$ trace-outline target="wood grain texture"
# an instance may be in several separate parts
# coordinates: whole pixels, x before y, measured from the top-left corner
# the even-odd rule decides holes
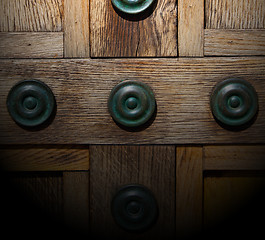
[[[0,58],[63,58],[63,33],[50,33],[44,32],[46,33],[0,33]]]
[[[265,83],[264,79],[265,73],[265,61],[263,57],[209,58],[196,59],[133,59],[129,61],[125,59],[77,60],[0,60],[0,87],[1,91],[0,100],[0,144],[101,144],[190,144],[195,143],[200,144],[265,143],[265,108]],[[224,129],[216,123],[211,113],[209,101],[212,90],[217,83],[231,76],[239,76],[250,82],[255,88],[259,97],[259,113],[253,125],[243,131],[231,131]],[[57,113],[51,125],[38,131],[28,131],[17,126],[12,120],[7,112],[6,103],[7,94],[13,85],[22,79],[37,79],[45,82],[54,92],[57,103]],[[126,131],[115,124],[108,112],[107,103],[110,91],[122,80],[137,80],[146,83],[153,89],[157,104],[157,111],[156,116],[152,124],[141,131]]]
[[[97,146],[93,145],[90,147],[91,155],[91,164],[90,179],[91,193],[90,197],[91,201],[91,228],[96,236],[108,236],[123,237],[127,239],[146,239],[152,236],[158,238],[174,236],[175,230],[175,146]],[[111,214],[110,206],[112,198],[121,186],[134,183],[144,185],[152,191],[157,201],[159,209],[159,217],[154,227],[144,233],[136,234],[131,234],[122,230],[115,224]]]
[[[178,3],[178,49],[180,57],[203,57],[204,37],[204,0],[179,0]]]
[[[77,147],[73,146],[69,146],[69,148],[62,146],[36,146],[38,147],[24,146],[20,147],[12,146],[12,148],[4,148],[0,149],[0,163],[1,167],[6,171],[57,171],[80,170],[89,170],[89,154],[88,149],[82,148],[82,146]]]
[[[185,238],[190,237],[197,236],[202,230],[202,218],[203,196],[203,181],[202,158],[202,147],[177,147],[176,150],[176,231],[177,237]]]
[[[69,58],[84,58],[89,57],[90,53],[89,44],[89,1],[85,0],[64,0],[64,57]]]
[[[18,32],[57,31],[62,31],[63,11],[63,0],[4,0],[0,0],[0,32]]]
[[[265,170],[265,146],[260,146],[204,146],[204,170]]]
[[[110,0],[90,0],[90,11],[91,47],[91,57],[154,57],[177,56],[177,17],[176,0],[158,0],[155,9],[152,9],[145,14],[139,19],[139,17],[120,16],[114,9]]]
[[[205,56],[230,56],[251,55],[265,55],[265,30],[224,30],[206,29],[205,31],[204,52]]]
[[[265,28],[265,0],[205,0],[205,17],[206,29],[261,29]]]
[[[81,171],[83,172],[77,171],[79,172],[63,172],[63,190],[64,200],[63,205],[64,211],[64,221],[65,225],[79,234],[86,235],[90,234],[89,233],[89,171]]]

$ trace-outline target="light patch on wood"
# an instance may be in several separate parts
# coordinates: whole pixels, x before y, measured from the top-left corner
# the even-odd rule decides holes
[[[63,9],[63,0],[0,0],[0,32],[31,32],[54,31],[62,31]]]
[[[265,30],[225,30],[205,29],[205,41],[204,52],[205,56],[232,56],[253,55],[265,55]]]
[[[0,33],[0,58],[63,58],[63,33],[59,32],[31,33],[18,33],[12,32],[14,33]]]
[[[206,29],[261,29],[265,28],[265,0],[205,0],[205,15]]]

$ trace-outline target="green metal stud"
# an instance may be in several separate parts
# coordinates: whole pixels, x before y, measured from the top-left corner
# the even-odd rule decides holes
[[[48,86],[42,82],[37,80],[26,80],[20,82],[13,86],[8,95],[7,100],[7,107],[12,119],[20,125],[26,127],[34,127],[38,126],[42,124],[48,120],[52,114],[55,108],[55,100],[54,96],[52,92]]]
[[[251,121],[256,114],[258,110],[258,97],[256,92],[253,86],[248,82],[242,79],[236,78],[231,78],[217,84],[214,89],[211,98],[211,106],[212,112],[215,118],[222,123],[228,126],[236,127],[241,126]]]
[[[122,12],[129,14],[138,14],[144,11],[151,6],[151,4],[156,0],[112,0],[113,5],[119,10]]]
[[[132,232],[138,233],[142,233],[151,228],[156,222],[158,218],[159,212],[159,208],[155,197],[151,191],[146,187],[142,185],[136,184],[130,184],[128,185],[122,186],[114,196],[111,202],[111,212],[114,219],[117,225],[127,231]]]
[[[156,104],[155,98],[153,93],[149,86],[143,83],[135,81],[124,81],[114,87],[110,94],[108,104],[109,111],[114,120],[118,123],[124,126],[129,127],[137,127],[142,125],[148,121],[153,115],[155,110]]]

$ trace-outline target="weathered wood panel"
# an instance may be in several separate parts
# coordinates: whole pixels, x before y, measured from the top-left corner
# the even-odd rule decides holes
[[[177,9],[175,0],[158,0],[154,10],[152,9],[145,14],[137,17],[120,16],[114,9],[110,0],[90,0],[90,11],[91,51],[91,57],[154,57],[177,56]]]
[[[115,236],[133,239],[145,239],[151,237],[173,237],[175,233],[175,146],[97,146],[93,145],[90,147],[91,155],[91,164],[90,179],[91,193],[90,197],[91,201],[91,228],[96,236]],[[159,209],[159,217],[155,225],[146,232],[137,234],[131,234],[119,228],[115,223],[112,217],[110,208],[112,198],[121,186],[128,184],[142,184],[152,191],[157,201]]]
[[[56,33],[50,33],[46,32],[44,33],[0,33],[0,58],[62,58],[63,56],[64,42],[63,37],[63,33],[60,32]]]
[[[261,29],[265,28],[265,0],[205,0],[205,21],[207,29]]]
[[[204,170],[265,170],[265,145],[259,146],[204,146]]]
[[[198,236],[202,230],[203,210],[203,179],[202,158],[203,156],[202,151],[202,147],[178,147],[177,145],[176,152],[176,233],[177,237],[185,238],[190,237]]]
[[[178,49],[180,57],[202,57],[204,53],[203,49],[204,45],[204,0],[179,0],[178,3]]]
[[[211,143],[265,143],[265,137],[265,108],[265,83],[264,79],[265,71],[264,58],[255,57],[239,58],[168,59],[133,59],[129,61],[122,59],[108,60],[10,60],[0,61],[0,87],[1,91],[0,100],[0,140],[2,144],[74,144],[91,144],[95,143],[114,144],[186,144],[196,143],[200,144]],[[218,125],[212,116],[209,101],[212,90],[216,83],[230,76],[241,76],[254,86],[259,96],[259,112],[255,123],[247,129],[239,131],[229,131]],[[7,112],[6,103],[7,94],[14,84],[22,79],[38,79],[47,83],[54,92],[57,103],[57,113],[53,122],[47,128],[36,131],[28,131],[17,126],[12,120]],[[157,114],[152,124],[141,131],[129,132],[117,126],[108,113],[107,103],[110,90],[122,80],[137,80],[146,83],[153,89],[157,103]]]
[[[69,58],[82,58],[89,57],[90,53],[89,44],[89,1],[85,0],[64,0],[64,57]]]
[[[0,151],[0,163],[1,167],[6,171],[58,171],[81,170],[89,170],[89,153],[87,149],[81,146],[71,146],[67,147],[63,146],[23,146],[19,147],[17,146],[13,146],[8,148],[3,147]]]
[[[206,29],[205,31],[204,52],[205,56],[232,56],[253,55],[265,55],[265,30],[220,30]]]
[[[76,172],[63,172],[63,186],[64,201],[63,203],[64,221],[65,225],[77,233],[84,235],[89,235],[89,171],[80,171]]]
[[[22,32],[51,31],[62,31],[63,11],[63,0],[7,0],[0,0],[0,32]]]

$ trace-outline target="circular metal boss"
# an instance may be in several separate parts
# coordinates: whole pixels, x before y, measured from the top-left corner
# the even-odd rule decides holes
[[[138,14],[145,11],[145,10],[151,6],[151,4],[156,0],[112,0],[113,5],[120,11],[129,14]]]
[[[242,79],[236,78],[231,78],[217,84],[214,89],[211,98],[211,106],[212,112],[215,118],[222,123],[228,126],[235,126],[233,127],[241,126],[251,121],[256,114],[258,109],[258,97],[256,92],[253,86],[248,82]]]
[[[149,228],[154,224],[157,219],[158,215],[158,208],[157,203],[151,191],[147,188],[141,185],[134,184],[136,185],[127,185],[123,187],[117,192],[112,201],[111,207],[112,215],[115,221],[119,226],[128,231],[137,232],[142,232]]]
[[[42,124],[48,120],[53,112],[55,107],[55,100],[54,96],[52,92],[48,86],[42,82],[37,80],[26,80],[20,82],[13,86],[8,95],[7,100],[7,107],[12,119],[20,125],[26,127],[33,127],[38,126]]]
[[[156,104],[155,98],[153,93],[150,87],[143,83],[134,81],[124,81],[114,87],[110,94],[108,104],[108,108],[111,115],[116,122],[124,126],[129,127],[137,127],[142,125],[148,121],[153,115],[155,110]]]

